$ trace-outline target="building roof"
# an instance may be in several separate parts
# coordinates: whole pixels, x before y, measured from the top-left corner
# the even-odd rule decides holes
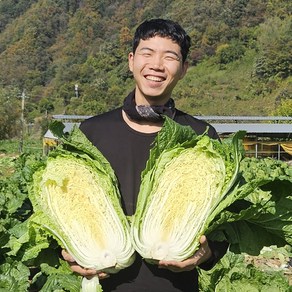
[[[292,117],[282,116],[195,116],[196,118],[211,121],[223,121],[221,120],[238,122],[255,121],[259,121],[257,122],[264,121],[277,122],[281,121],[285,121],[292,122]]]
[[[232,133],[236,132],[240,130],[244,130],[248,133],[255,134],[266,134],[270,136],[282,134],[286,136],[290,137],[292,130],[292,117],[272,116],[264,116],[266,117],[258,116],[195,116],[196,118],[201,119],[207,121],[214,126],[217,132],[222,134],[227,133]]]
[[[86,116],[88,115],[64,115],[61,114],[57,115],[53,115],[52,118],[58,120],[83,120],[91,117],[90,115]]]
[[[248,133],[257,133],[261,134],[265,133],[269,133],[269,134],[273,133],[277,134],[282,133],[292,134],[292,124],[279,124],[257,123],[211,123],[215,128],[218,133],[232,133],[240,130],[244,130]]]

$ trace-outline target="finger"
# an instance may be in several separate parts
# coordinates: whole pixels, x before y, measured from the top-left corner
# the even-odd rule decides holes
[[[161,269],[165,269],[169,270],[173,272],[178,272],[176,271],[180,270],[182,269],[173,266],[167,265],[159,265],[158,268]]]
[[[72,271],[86,277],[94,276],[98,274],[96,270],[92,269],[87,269],[82,267],[76,263],[69,263],[70,267]]]
[[[63,249],[61,252],[62,256],[63,257],[65,261],[71,262],[75,262],[75,260],[67,251]]]
[[[180,262],[176,261],[161,261],[160,260],[159,265],[161,268],[174,269],[185,269],[192,270],[194,267],[194,262],[195,262],[193,258]]]
[[[183,265],[159,265],[159,268],[162,269],[167,269],[173,272],[179,272],[190,271],[194,269],[194,265],[185,265],[187,266]]]
[[[183,262],[173,261],[165,261],[161,260],[160,262],[159,260],[159,267],[162,268],[170,269],[183,268],[182,263]]]
[[[180,261],[171,260],[167,261],[163,260],[160,260],[158,264],[161,265],[165,266],[169,266],[180,267],[180,268],[193,264],[193,257],[187,259],[186,260]]]
[[[106,273],[102,272],[99,272],[98,274],[98,278],[101,279],[105,279],[110,277],[110,275]]]
[[[206,236],[204,235],[202,235],[199,240],[200,244],[204,244],[208,243],[207,240]]]
[[[110,275],[104,272],[97,272],[96,274],[92,275],[86,275],[84,276],[88,279],[90,279],[97,276],[99,280],[104,279],[110,277]]]

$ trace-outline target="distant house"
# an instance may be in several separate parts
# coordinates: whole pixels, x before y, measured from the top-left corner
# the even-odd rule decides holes
[[[49,152],[49,151],[56,147],[58,144],[58,138],[55,136],[53,134],[50,130],[47,130],[43,137],[43,152],[46,156]],[[80,122],[63,122],[63,123],[65,126],[64,131],[63,129],[64,133],[70,133],[72,130],[74,126],[78,126],[79,128]]]
[[[265,157],[270,157],[283,160],[291,160],[292,156],[292,117],[272,116],[267,117],[249,116],[198,116],[196,117],[207,121],[214,126],[217,131],[222,138],[240,130],[245,130],[247,133],[243,142],[244,147],[246,152],[246,156]]]
[[[79,126],[81,122],[82,121],[92,116],[78,115],[53,115],[52,118],[54,120],[58,120],[62,122],[65,126],[64,131],[63,129],[64,133],[70,133],[75,125]],[[58,138],[54,136],[52,132],[49,130],[47,130],[43,137],[43,152],[46,156],[47,155],[49,151],[58,145]]]

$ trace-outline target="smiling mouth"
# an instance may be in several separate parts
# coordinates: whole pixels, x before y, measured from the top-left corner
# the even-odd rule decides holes
[[[146,79],[152,81],[157,82],[161,82],[165,80],[166,79],[162,77],[152,76],[145,76]]]

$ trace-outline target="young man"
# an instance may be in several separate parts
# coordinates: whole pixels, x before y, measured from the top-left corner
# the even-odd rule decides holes
[[[101,151],[111,164],[117,176],[122,197],[122,204],[126,215],[131,215],[135,212],[135,208],[140,185],[140,175],[146,164],[152,143],[163,124],[162,114],[167,115],[180,124],[191,126],[198,134],[202,134],[209,125],[208,135],[213,138],[218,138],[216,131],[210,125],[176,109],[171,94],[178,81],[183,78],[186,73],[188,65],[186,60],[190,45],[190,38],[178,23],[168,20],[154,19],[143,23],[137,28],[134,38],[133,50],[129,55],[129,67],[134,77],[136,84],[135,88],[125,99],[123,106],[109,112],[91,118],[83,122],[80,128],[94,145]],[[70,255],[63,251],[64,258],[70,263],[72,270],[84,276],[90,277],[98,272],[104,291],[136,292],[143,291],[152,292],[161,291],[165,292],[178,291],[198,291],[198,283],[196,266],[207,269],[211,268],[227,250],[227,243],[211,242],[203,235],[200,241],[201,245],[199,250],[190,258],[182,262],[168,261],[160,261],[158,265],[151,265],[144,262],[138,254],[134,264],[116,274],[110,276],[100,271],[84,269],[76,264]]]

